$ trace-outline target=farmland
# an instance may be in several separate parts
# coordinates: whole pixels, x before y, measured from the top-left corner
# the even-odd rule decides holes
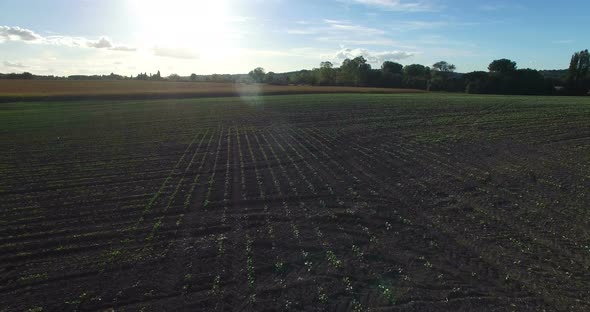
[[[425,91],[409,89],[377,88],[363,87],[365,88],[328,86],[281,85],[208,82],[139,81],[135,80],[124,80],[120,81],[114,80],[95,81],[81,80],[2,80],[0,84],[0,102],[15,102],[25,100],[78,100],[115,99],[119,100],[169,98],[190,98],[207,96],[211,97],[230,96],[248,96],[271,95],[302,94],[340,93],[418,93]]]
[[[466,311],[542,310],[589,311],[590,279],[590,99],[582,98],[483,96],[431,94],[331,94],[220,98],[9,103],[0,104],[0,311],[146,310],[321,310]]]

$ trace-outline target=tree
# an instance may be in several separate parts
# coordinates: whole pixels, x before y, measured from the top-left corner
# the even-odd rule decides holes
[[[427,74],[429,74],[429,68],[424,66],[425,65],[417,64],[412,64],[404,67],[403,70],[405,76],[415,78],[427,78]]]
[[[567,82],[569,88],[578,89],[582,88],[581,83],[582,85],[583,80],[587,78],[590,71],[590,55],[587,49],[573,54],[571,59],[570,64],[568,71]]]
[[[367,63],[367,61],[364,57],[360,56],[352,60],[354,61],[358,64],[357,79],[356,85],[358,86],[362,86],[367,85],[368,82],[370,78],[371,69],[371,65]]]
[[[179,81],[181,77],[177,74],[173,73],[174,74],[170,74],[168,77],[169,80],[172,81]]]
[[[308,70],[301,70],[290,75],[289,78],[290,83],[296,84],[299,85],[314,85],[315,83],[315,77],[312,71]]]
[[[403,69],[404,75],[404,83],[406,87],[420,89],[427,89],[428,83],[430,76],[430,68],[419,64],[406,65]]]
[[[349,59],[345,59],[342,64],[340,68],[340,73],[339,82],[348,85],[361,86],[365,85],[368,81],[371,69],[371,67],[363,56],[358,56],[351,60]]]
[[[513,94],[528,95],[538,95],[549,94],[553,91],[553,87],[549,81],[545,79],[545,78],[539,71],[531,69],[518,69],[514,74],[515,80],[510,86],[509,93]]]
[[[393,87],[384,79],[384,75],[381,69],[371,69],[368,73],[368,79],[366,85],[366,86],[375,87]]]
[[[323,62],[320,63],[320,68],[331,69],[333,69],[333,64],[331,62],[327,61]]]
[[[248,73],[249,77],[251,78],[253,82],[260,83],[262,83],[264,80],[265,76],[265,72],[264,68],[260,67],[258,67]]]
[[[267,73],[266,72],[264,79],[265,82],[271,84],[273,84],[275,80],[275,75],[277,75],[273,72],[271,71]]]
[[[553,91],[553,86],[550,80],[546,79],[539,71],[531,69],[520,69],[504,74],[497,74],[485,72],[473,72],[465,74],[461,77],[465,85],[465,92],[469,93],[490,94],[537,95],[551,94]]]
[[[498,59],[500,60],[495,60],[489,64],[488,69],[491,73],[492,72],[503,74],[508,74],[512,72],[516,71],[517,68],[516,63],[508,59]]]
[[[269,84],[276,85],[284,85],[288,84],[287,77],[286,75],[282,74],[277,74],[271,71],[266,74],[265,78],[265,82]]]
[[[148,78],[148,77],[147,73],[140,73],[138,74],[136,79],[139,80],[147,80]]]
[[[384,61],[381,67],[381,71],[385,74],[401,74],[403,69],[403,65],[400,64],[395,62],[389,61]]]
[[[190,80],[192,81],[196,81],[197,79],[197,75],[194,73],[193,72],[190,76]]]
[[[453,78],[452,72],[456,69],[455,65],[448,63],[445,61],[440,61],[432,65],[433,69],[432,76],[429,85],[429,90],[434,91],[456,91],[464,89],[461,82],[454,78]]]
[[[440,61],[432,65],[432,67],[436,70],[442,72],[453,72],[456,68],[456,66],[452,64],[450,64],[445,61]]]
[[[317,70],[318,76],[317,80],[318,84],[323,85],[334,85],[336,81],[336,72],[333,67],[332,63],[328,61],[324,62],[320,62],[320,68]]]
[[[381,67],[381,79],[380,86],[384,87],[388,87],[397,88],[402,87],[402,79],[403,65],[398,63],[389,61],[384,61]]]
[[[462,77],[465,83],[465,93],[471,93],[476,94],[487,93],[488,89],[489,73],[482,71],[475,71],[463,75]]]

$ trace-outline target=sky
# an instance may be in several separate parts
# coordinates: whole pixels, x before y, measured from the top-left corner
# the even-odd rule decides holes
[[[225,73],[246,73],[259,65],[267,71],[284,72],[318,67],[321,61],[329,61],[338,67],[345,58],[363,56],[376,69],[384,61],[394,61],[404,65],[415,64],[429,65],[443,60],[456,65],[458,73],[485,69],[493,59],[508,58],[516,62],[519,68],[548,69],[563,69],[568,67],[571,56],[574,52],[590,48],[589,24],[590,0],[557,1],[539,0],[505,1],[459,0],[163,0],[0,0],[0,72],[30,72],[43,75],[108,74],[136,75],[141,72],[154,73],[159,70],[165,76],[175,73],[179,75]]]

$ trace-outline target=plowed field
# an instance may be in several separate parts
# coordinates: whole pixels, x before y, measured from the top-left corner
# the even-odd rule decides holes
[[[18,103],[0,105],[0,311],[78,311],[114,309],[118,311],[203,310],[323,310],[462,311],[590,311],[590,98],[573,98],[443,95],[337,95],[333,94],[175,100]]]

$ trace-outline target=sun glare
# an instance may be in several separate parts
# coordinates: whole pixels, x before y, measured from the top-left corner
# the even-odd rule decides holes
[[[229,27],[229,9],[226,1],[220,0],[213,1],[201,0],[129,0],[131,4],[131,10],[137,18],[140,30],[138,36],[142,43],[167,49],[181,49],[187,52],[192,52],[201,55],[217,55],[231,48],[232,42],[231,33]]]

